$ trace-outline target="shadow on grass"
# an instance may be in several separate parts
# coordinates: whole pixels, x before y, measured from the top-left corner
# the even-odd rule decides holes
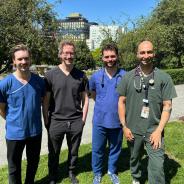
[[[84,172],[91,172],[92,168],[91,170],[91,152],[86,153],[85,155],[79,156],[77,165],[76,172],[75,171],[76,175],[77,175]],[[59,167],[57,173],[58,173],[58,177],[57,182],[61,182],[64,179],[68,177],[67,162],[68,161],[65,161],[61,163],[60,162]],[[36,181],[35,184],[47,184],[49,180],[48,174],[46,177],[45,175],[45,177],[41,179]],[[62,151],[61,153],[61,158],[62,156]]]
[[[168,155],[165,155],[165,162],[164,167],[166,182],[166,184],[170,184],[172,179],[177,173],[179,167],[181,167],[181,165],[176,161],[168,157]],[[86,154],[79,156],[76,172],[76,176],[77,175],[81,173],[90,172],[92,171],[91,164],[91,151],[88,151]],[[130,169],[129,162],[130,158],[130,154],[128,148],[123,148],[119,159],[118,165],[118,169],[119,175],[124,172]],[[141,184],[145,184],[148,179],[147,165],[148,163],[148,157],[145,151],[143,153],[144,156],[142,160],[141,161],[141,167],[142,173]],[[68,177],[67,168],[67,161],[63,161],[59,166],[58,173],[58,182],[60,182],[64,179]],[[104,159],[103,170],[103,174],[105,174],[107,173],[108,165],[108,149],[106,149],[106,153]],[[47,184],[48,182],[48,175],[38,181],[34,182],[37,184]]]
[[[173,179],[177,173],[179,167],[180,169],[181,165],[178,162],[173,159],[169,158],[167,154],[165,154],[164,170],[165,174],[165,178],[166,184],[171,184],[172,177]],[[141,184],[145,184],[148,179],[148,173],[147,169],[148,163],[148,156],[145,152],[146,156],[141,160],[141,172],[142,170]]]
[[[91,151],[85,154],[86,155],[79,156],[78,162],[76,170],[76,175],[87,172],[92,172],[91,163]],[[121,155],[118,163],[118,167],[119,173],[124,172],[124,171],[129,169],[129,153],[128,148],[124,148],[121,153]],[[67,168],[67,161],[63,161],[59,166],[58,171],[58,177],[57,181],[60,182],[64,179],[68,177]],[[105,152],[106,153],[104,159],[103,170],[103,174],[105,174],[107,173],[108,165],[107,166],[108,160],[108,147]],[[48,175],[43,178],[39,180],[36,181],[35,184],[47,184],[48,182]]]

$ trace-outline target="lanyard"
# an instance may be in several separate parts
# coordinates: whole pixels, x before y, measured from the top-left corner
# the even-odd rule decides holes
[[[134,82],[134,86],[136,90],[136,91],[141,92],[143,87],[143,90],[144,88],[145,93],[143,101],[146,106],[148,106],[149,101],[148,100],[149,86],[155,85],[154,84],[154,76],[155,68],[147,78],[148,81],[146,83],[145,81],[143,73],[141,70],[140,66],[139,65],[135,70]]]
[[[119,71],[120,73],[120,69],[118,69],[114,76],[116,81],[115,84],[115,88],[117,88],[118,82],[118,81],[122,79],[122,75],[120,75]],[[104,80],[105,76],[105,68],[103,71],[101,83],[102,89],[104,86],[104,82],[105,78]]]

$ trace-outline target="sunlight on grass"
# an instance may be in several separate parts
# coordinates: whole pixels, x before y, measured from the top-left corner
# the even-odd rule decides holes
[[[166,182],[173,184],[184,184],[184,138],[183,134],[184,130],[184,123],[178,122],[172,122],[167,125],[165,132],[165,145],[166,151],[165,168],[164,166],[166,177]],[[77,173],[77,177],[81,184],[88,184],[92,183],[93,177],[91,170],[91,144],[83,145],[80,147],[78,164]],[[123,146],[122,153],[118,164],[119,176],[121,182],[126,184],[131,183],[131,177],[129,169],[129,150],[128,152],[126,141],[124,141]],[[44,184],[48,183],[47,155],[45,155],[40,157],[40,162],[36,177],[36,184]],[[70,184],[67,174],[67,149],[61,152],[60,159],[59,172],[59,178],[58,183]],[[0,184],[8,184],[7,173],[7,168],[5,167],[0,169]],[[147,184],[147,157],[145,156],[142,161],[143,179],[143,183]],[[107,156],[103,159],[105,160],[104,165],[104,175],[102,180],[102,184],[107,184],[111,183],[110,179],[106,173],[107,169]],[[23,161],[22,168],[22,174],[24,179],[26,162],[27,161]]]

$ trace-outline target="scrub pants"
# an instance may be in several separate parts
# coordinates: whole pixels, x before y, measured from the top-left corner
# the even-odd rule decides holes
[[[22,183],[21,178],[21,164],[23,151],[25,146],[27,146],[26,147],[27,167],[26,172],[25,184],[34,184],[34,180],[35,176],[38,166],[40,155],[41,143],[41,139],[42,135],[40,133],[40,135],[28,138],[24,140],[7,140],[6,138],[7,150],[8,169],[9,173],[9,184],[20,184]]]
[[[105,154],[105,150],[107,142],[108,142],[109,147],[108,166],[108,173],[110,173],[115,174],[117,171],[117,164],[121,151],[123,135],[122,130],[121,128],[117,128],[113,129],[107,128],[100,126],[94,125],[93,123],[92,142],[92,168],[95,175],[98,174],[102,174],[102,170],[103,160]]]
[[[62,144],[64,137],[66,134],[66,138],[68,147],[68,172],[74,172],[76,165],[78,157],[78,152],[81,140],[83,128],[83,123],[81,119],[79,120],[77,120],[69,122],[60,122],[62,123],[66,124],[64,125],[62,130],[53,131],[49,130],[48,135],[48,146],[49,152],[48,159],[49,177],[50,181],[57,181],[57,172],[59,164],[59,157]]]
[[[148,180],[149,184],[165,184],[164,165],[164,141],[162,137],[162,143],[161,148],[154,150],[151,145],[149,140],[150,134],[143,136],[135,134],[134,135],[134,141],[128,142],[128,145],[130,149],[131,154],[130,161],[130,168],[132,176],[134,179],[140,181],[141,176],[140,165],[141,154],[145,146],[148,156]]]

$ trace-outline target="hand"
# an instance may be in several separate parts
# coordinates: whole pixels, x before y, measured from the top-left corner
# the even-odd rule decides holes
[[[150,138],[150,142],[152,145],[153,149],[156,149],[161,148],[161,131],[156,129],[151,135]]]
[[[49,123],[48,123],[44,123],[45,127],[47,130],[48,132],[50,125]]]
[[[124,127],[123,130],[125,138],[129,141],[133,141],[134,139],[134,137],[130,129],[126,127]]]
[[[83,128],[85,126],[85,122],[82,118]]]
[[[49,130],[50,124],[47,118],[44,122],[45,127],[48,131]]]

